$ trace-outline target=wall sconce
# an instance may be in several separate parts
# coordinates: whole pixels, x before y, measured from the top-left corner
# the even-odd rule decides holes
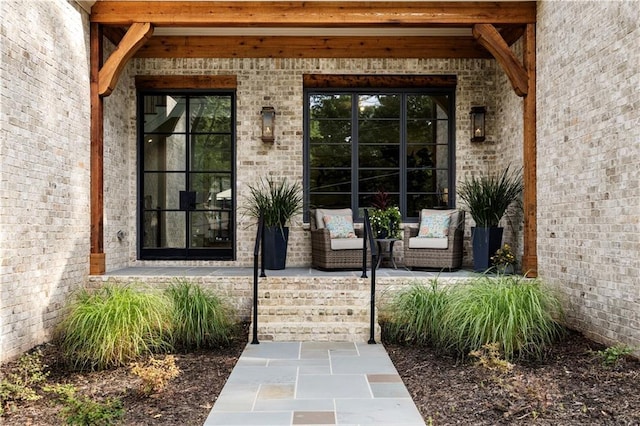
[[[486,111],[485,107],[482,106],[478,107],[472,107],[470,114],[471,136],[471,142],[481,142],[485,141],[485,115]]]
[[[263,142],[274,143],[274,134],[275,114],[275,110],[272,106],[262,107],[261,113],[262,123],[262,134],[261,138]]]

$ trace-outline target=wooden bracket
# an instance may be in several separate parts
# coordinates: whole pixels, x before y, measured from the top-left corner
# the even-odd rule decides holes
[[[104,97],[109,96],[115,87],[120,76],[129,59],[140,49],[153,34],[153,26],[149,23],[133,23],[128,30],[118,45],[116,49],[105,62],[99,72],[99,96]]]
[[[477,40],[479,44],[489,51],[503,68],[509,79],[516,94],[521,97],[526,96],[528,92],[528,74],[521,62],[515,56],[504,39],[494,26],[490,24],[477,24],[473,26],[473,35]]]

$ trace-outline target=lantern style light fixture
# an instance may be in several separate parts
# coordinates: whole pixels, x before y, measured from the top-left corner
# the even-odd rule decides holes
[[[274,143],[274,134],[275,114],[275,110],[272,106],[267,106],[262,108],[261,112],[262,124],[262,134],[261,138],[263,142],[268,143]]]
[[[481,142],[485,141],[485,117],[486,109],[483,106],[471,107],[470,118],[471,142]]]

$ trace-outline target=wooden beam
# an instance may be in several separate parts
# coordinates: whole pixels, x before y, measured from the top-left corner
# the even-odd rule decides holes
[[[361,27],[384,26],[390,27],[440,25],[470,26],[479,23],[506,24],[524,24],[536,22],[536,1],[516,1],[494,2],[464,1],[437,2],[423,1],[382,1],[378,2],[364,1],[155,1],[105,1],[97,1],[92,8],[91,21],[107,25],[127,25],[137,22],[149,22],[156,26],[211,26],[236,27],[249,26],[280,27],[284,26],[297,27]]]
[[[502,67],[509,79],[513,88],[518,96],[526,96],[528,89],[528,76],[526,71],[495,27],[490,24],[478,24],[473,26],[473,34],[480,44],[488,50],[495,58]]]
[[[109,96],[115,87],[121,73],[128,61],[153,33],[153,27],[148,23],[133,23],[118,45],[116,49],[109,57],[99,72],[99,92],[100,96]]]
[[[91,23],[90,28],[90,142],[90,264],[90,274],[95,275],[103,275],[106,271],[106,264],[103,246],[103,226],[104,220],[103,179],[103,100],[99,94],[99,72],[102,60],[103,40],[101,25]]]
[[[158,76],[135,76],[136,89],[141,89],[206,89],[237,89],[237,75],[188,75],[168,76],[164,75]]]
[[[152,37],[135,55],[139,58],[303,58],[367,58],[371,57],[392,58],[491,58],[490,54],[471,37],[325,37],[310,36],[306,37],[272,36],[265,37],[233,36],[194,36],[184,37],[172,36],[170,37]]]
[[[527,94],[524,98],[523,119],[524,194],[523,198],[524,210],[524,248],[522,268],[531,278],[537,276],[538,265],[537,260],[537,177],[536,173],[537,167],[537,143],[536,122],[537,118],[536,103],[536,48],[535,25],[531,24],[526,26],[524,38],[524,64],[528,77],[528,87]]]

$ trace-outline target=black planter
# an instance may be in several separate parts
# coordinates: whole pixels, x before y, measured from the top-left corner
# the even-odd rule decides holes
[[[472,227],[471,231],[472,239],[473,259],[474,271],[479,272],[484,272],[492,266],[490,259],[501,246],[503,233],[503,228],[499,227],[488,228]]]
[[[285,269],[289,231],[288,227],[281,228],[276,226],[276,227],[264,227],[263,253],[264,269],[275,270]]]

